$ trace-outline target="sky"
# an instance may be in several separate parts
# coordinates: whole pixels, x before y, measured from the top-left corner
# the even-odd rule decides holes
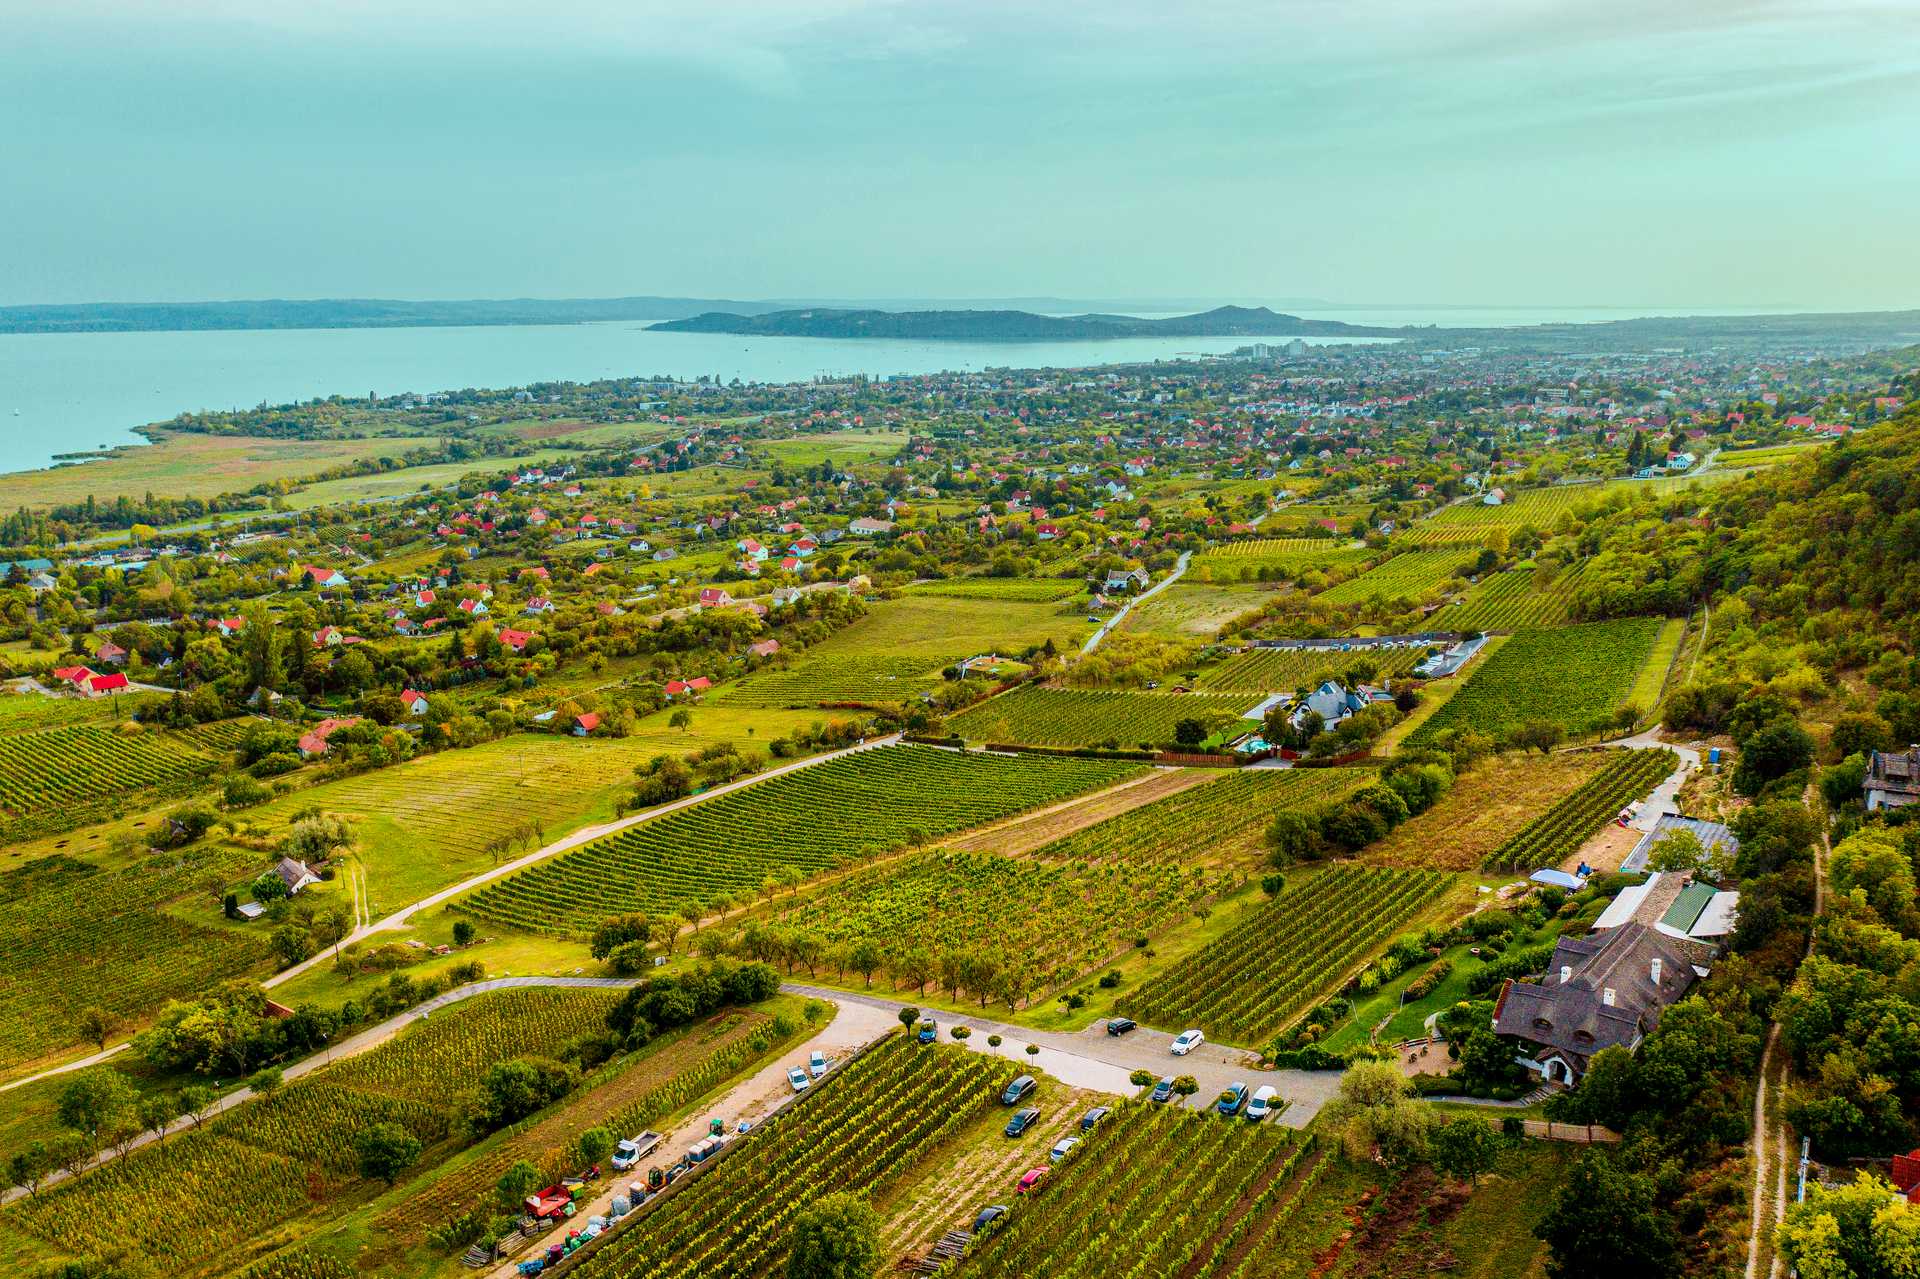
[[[0,304],[290,297],[570,297],[650,294],[750,298],[1059,297],[1487,305],[1885,309],[1920,306],[1920,0],[1209,0],[1203,3],[833,0],[0,0]]]

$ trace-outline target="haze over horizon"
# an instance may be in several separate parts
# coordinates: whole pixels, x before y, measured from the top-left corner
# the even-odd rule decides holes
[[[994,2],[946,12],[890,0],[774,0],[715,7],[674,0],[564,0],[535,9],[426,0],[270,12],[235,0],[185,0],[162,13],[122,0],[76,0],[55,8],[1,0],[0,113],[27,126],[0,131],[0,304],[366,297],[420,299],[657,295],[754,299],[1118,298],[1586,308],[1868,310],[1920,305],[1910,209],[1919,203],[1920,8],[1863,0],[1805,9],[1772,0],[1614,4],[1284,0],[1168,14],[1136,0],[1054,14]]]

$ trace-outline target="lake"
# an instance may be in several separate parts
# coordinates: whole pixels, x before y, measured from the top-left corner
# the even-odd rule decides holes
[[[546,326],[0,335],[0,472],[43,468],[58,454],[140,442],[133,428],[189,411],[285,403],[333,394],[357,396],[518,385],[537,381],[662,375],[778,382],[857,373],[878,376],[1003,367],[1075,367],[1224,353],[1253,342],[1285,337],[1151,338],[1095,342],[1004,344],[793,338],[653,332],[636,322]],[[1512,324],[1623,318],[1645,312],[1442,308],[1352,309],[1309,315],[1363,324]]]

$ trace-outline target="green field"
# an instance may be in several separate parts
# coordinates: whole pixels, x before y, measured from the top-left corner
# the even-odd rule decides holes
[[[1049,603],[1088,593],[1088,586],[1082,580],[1018,578],[964,577],[944,579],[916,584],[907,589],[909,594],[951,598],[1006,600]]]
[[[1666,622],[1659,618],[1629,618],[1550,630],[1519,631],[1480,665],[1449,701],[1407,738],[1408,744],[1420,744],[1447,728],[1469,727],[1497,738],[1533,721],[1560,725],[1572,736],[1606,728],[1627,703],[1656,650]]]
[[[843,705],[898,705],[940,685],[945,662],[925,658],[877,656],[821,655],[808,652],[787,668],[773,667],[751,673],[715,691],[708,704],[721,707],[813,707]]]
[[[722,892],[743,901],[774,890],[768,879],[787,871],[807,875],[868,859],[899,845],[921,843],[1124,780],[1136,767],[1106,761],[966,754],[912,745],[860,752],[784,774],[647,821],[489,884],[459,903],[459,908],[487,920],[537,932],[584,935],[609,916],[631,911],[700,913]]]
[[[1107,742],[1130,749],[1149,742],[1155,747],[1172,746],[1178,722],[1195,717],[1208,725],[1235,720],[1257,700],[1243,695],[1176,694],[1111,690],[1052,689],[1030,684],[977,704],[946,720],[949,731],[973,741],[1058,746],[1089,746]],[[1258,725],[1247,720],[1242,727],[1250,730]]]
[[[1119,628],[1122,633],[1157,639],[1190,642],[1210,639],[1228,622],[1269,602],[1275,595],[1275,587],[1255,584],[1192,584],[1184,578],[1133,609]]]
[[[371,458],[398,457],[411,450],[435,447],[433,437],[387,436],[301,440],[241,436],[157,432],[154,444],[122,446],[98,460],[51,469],[0,474],[0,509],[40,508],[84,503],[90,495],[103,504],[122,495],[137,500],[150,492],[175,497],[210,497],[247,491],[258,484],[306,478],[337,466]],[[73,447],[86,447],[81,439]]]

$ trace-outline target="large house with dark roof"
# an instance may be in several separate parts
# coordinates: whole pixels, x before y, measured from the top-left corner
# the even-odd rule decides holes
[[[1546,1082],[1573,1085],[1585,1074],[1593,1055],[1610,1046],[1634,1050],[1657,1026],[1664,1010],[1686,994],[1700,975],[1690,955],[1674,940],[1646,923],[1631,922],[1586,938],[1561,938],[1540,984],[1508,981],[1500,992],[1494,1013],[1495,1032],[1522,1040],[1530,1047],[1518,1061]]]

